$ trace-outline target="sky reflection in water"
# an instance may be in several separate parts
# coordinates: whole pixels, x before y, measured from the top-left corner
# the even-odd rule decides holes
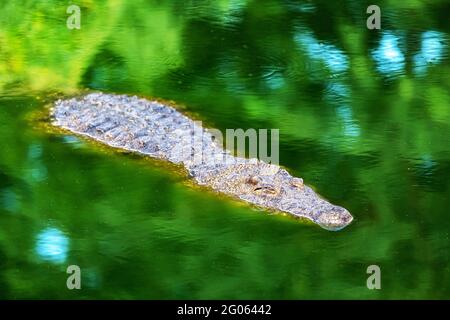
[[[404,73],[405,62],[405,58],[401,48],[402,46],[402,38],[390,31],[385,31],[382,36],[380,40],[378,48],[372,51],[372,55],[377,65],[377,70],[383,75],[394,77],[400,75]]]
[[[69,244],[69,238],[62,232],[56,228],[51,227],[41,231],[37,236],[36,243],[36,252],[41,260],[59,264],[66,262],[68,252]]]
[[[419,76],[425,75],[429,66],[434,64],[438,64],[442,60],[445,53],[446,47],[445,39],[443,33],[435,31],[427,31],[422,34],[421,39],[421,47],[419,52],[413,57],[414,63],[414,73]]]

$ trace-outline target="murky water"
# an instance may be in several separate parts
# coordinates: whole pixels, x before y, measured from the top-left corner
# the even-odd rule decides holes
[[[47,1],[1,2],[0,7],[0,298],[258,298],[291,299],[312,298],[449,298],[450,289],[449,260],[450,238],[450,104],[449,25],[447,1],[378,1],[382,11],[382,30],[367,30],[365,1],[197,1],[176,3],[169,1],[81,1],[81,30],[69,30],[66,26],[66,3]],[[280,163],[331,201],[350,209],[356,221],[340,232],[332,232],[282,216],[269,214],[191,186],[173,168],[128,154],[112,152],[76,138],[47,132],[32,115],[57,95],[72,94],[83,89],[136,94],[174,100],[210,126],[224,130],[228,128],[280,128]],[[67,265],[79,265],[82,271],[82,290],[66,289]],[[380,265],[382,276],[382,290],[368,290],[366,284],[368,265]]]

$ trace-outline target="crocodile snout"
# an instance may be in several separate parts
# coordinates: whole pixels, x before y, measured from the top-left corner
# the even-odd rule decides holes
[[[349,211],[342,207],[336,206],[332,206],[334,207],[318,216],[315,222],[325,229],[332,231],[337,231],[345,227],[350,224],[353,220],[353,216],[351,215]]]

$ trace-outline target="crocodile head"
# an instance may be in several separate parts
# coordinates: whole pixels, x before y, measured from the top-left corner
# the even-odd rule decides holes
[[[322,198],[313,190],[304,184],[301,178],[292,177],[287,171],[277,166],[260,162],[256,164],[240,164],[215,177],[215,188],[227,193],[231,193],[242,199],[262,207],[266,207],[290,213],[296,216],[306,218],[318,224],[322,227],[328,230],[340,230],[352,222],[353,217],[345,208],[334,205]]]

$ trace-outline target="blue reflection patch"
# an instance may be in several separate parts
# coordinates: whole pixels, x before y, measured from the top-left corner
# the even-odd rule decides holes
[[[20,207],[20,203],[17,194],[11,189],[7,188],[7,189],[0,190],[0,201],[1,207],[10,212],[17,213]]]
[[[414,68],[413,70],[416,75],[422,75],[426,74],[429,65],[439,63],[442,59],[444,55],[446,46],[443,33],[435,31],[427,31],[422,34],[421,41],[421,48],[419,52],[413,57],[414,63]]]
[[[295,34],[294,38],[296,42],[300,47],[300,48],[306,52],[310,59],[319,61],[328,67],[329,70],[333,73],[341,73],[347,71],[349,67],[349,62],[348,58],[343,51],[333,45],[319,42],[312,33],[306,30],[300,30]]]
[[[69,239],[59,230],[55,228],[47,228],[37,235],[37,239],[36,248],[36,252],[42,260],[57,263],[62,263],[66,260],[68,251]]]
[[[377,66],[377,70],[384,75],[393,76],[397,75],[402,74],[405,66],[405,59],[404,55],[401,50],[400,45],[401,39],[393,33],[389,32],[385,32],[381,38],[380,43],[378,48],[372,51],[373,58],[376,62]]]
[[[75,148],[80,148],[82,145],[82,141],[78,138],[74,136],[69,136],[69,135],[67,136],[63,136],[63,142],[72,146]]]
[[[359,126],[353,118],[353,116],[352,111],[350,107],[346,105],[345,105],[338,107],[337,112],[338,117],[340,118],[343,124],[344,131],[344,135],[350,137],[359,137],[360,135],[360,131],[361,131]]]

